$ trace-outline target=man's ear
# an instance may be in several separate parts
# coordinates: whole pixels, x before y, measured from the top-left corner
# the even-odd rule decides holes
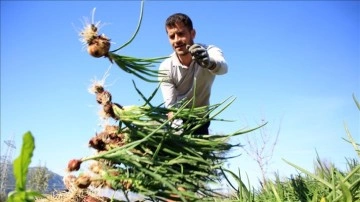
[[[196,34],[196,30],[194,29],[192,29],[191,32],[191,36],[192,40],[195,39]]]

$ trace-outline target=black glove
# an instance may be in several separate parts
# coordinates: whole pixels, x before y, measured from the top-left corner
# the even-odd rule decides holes
[[[192,56],[193,60],[195,60],[200,66],[204,68],[213,69],[215,66],[215,62],[210,58],[208,53],[206,49],[202,46],[198,44],[194,44],[192,45],[187,45],[187,48],[190,53]]]

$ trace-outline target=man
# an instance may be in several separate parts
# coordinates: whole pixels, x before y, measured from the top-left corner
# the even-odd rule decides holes
[[[166,107],[176,106],[180,101],[194,99],[194,107],[210,106],[210,102],[211,88],[216,75],[221,75],[227,73],[228,68],[222,52],[218,47],[211,45],[207,45],[194,43],[196,32],[193,27],[192,20],[186,15],[182,13],[177,13],[168,17],[165,23],[165,28],[170,44],[174,51],[170,56],[161,63],[159,69],[160,73],[159,80],[161,89]],[[194,132],[196,134],[209,134],[208,128],[210,124],[210,121]],[[168,118],[172,118],[172,113],[168,114]]]

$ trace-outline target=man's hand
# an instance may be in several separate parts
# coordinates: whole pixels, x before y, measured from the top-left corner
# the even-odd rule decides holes
[[[173,112],[168,112],[167,114],[168,120],[172,119],[174,116]]]
[[[208,52],[207,52],[206,48],[205,48],[198,44],[194,44],[192,45],[187,45],[187,48],[190,53],[192,56],[193,60],[195,60],[198,64],[204,68],[213,69],[214,69],[216,64],[215,63],[209,56]]]

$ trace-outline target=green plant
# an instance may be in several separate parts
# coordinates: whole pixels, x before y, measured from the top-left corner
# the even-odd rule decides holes
[[[343,201],[347,202],[356,201],[360,200],[360,166],[358,163],[356,166],[356,161],[347,161],[350,169],[347,173],[342,172],[337,169],[332,165],[328,166],[325,165],[320,162],[319,158],[317,158],[318,165],[317,174],[314,174],[290,162],[285,160],[289,164],[304,173],[308,176],[314,179],[319,183],[317,184],[324,187],[329,190],[327,194],[323,197],[326,201],[330,201],[334,202],[339,201]],[[355,142],[353,138],[346,125],[345,124],[345,128],[348,139],[344,140],[352,145],[358,156],[360,159],[360,153],[359,144]],[[360,105],[354,94],[353,96],[354,101],[359,111],[360,111]]]
[[[295,201],[306,202],[343,202],[360,201],[360,166],[359,162],[360,156],[359,142],[357,144],[345,124],[346,133],[348,138],[344,140],[352,145],[359,158],[357,159],[347,159],[347,171],[342,171],[336,168],[334,164],[322,161],[318,154],[314,166],[314,172],[308,171],[286,160],[283,160],[301,172],[296,175],[292,175],[287,179],[281,180],[278,174],[275,176],[275,180],[268,180],[259,190],[251,189],[250,184],[246,187],[240,175],[237,175],[231,171],[225,170],[224,176],[229,175],[234,178],[238,188],[231,184],[230,180],[227,180],[236,193],[229,198],[233,201],[246,202],[251,201],[258,202],[283,202],[287,201],[291,202]],[[360,105],[354,95],[353,98],[359,111],[360,109]]]
[[[227,169],[223,169],[222,167],[221,171],[223,176],[228,183],[235,192],[231,198],[232,201],[246,201],[250,202],[254,201],[254,197],[255,197],[254,193],[256,193],[251,190],[252,189],[250,185],[249,178],[247,178],[247,187],[246,185],[242,179],[241,177],[240,170],[238,171],[238,175],[233,172],[233,171]],[[231,183],[227,175],[228,173],[234,180],[235,178],[235,183],[237,184],[237,188]]]
[[[15,186],[15,190],[9,193],[7,201],[10,202],[17,202],[21,201],[26,202],[30,202],[35,201],[35,198],[38,197],[40,198],[43,197],[39,192],[28,190],[26,190],[26,181],[28,172],[28,168],[31,162],[31,159],[33,155],[33,152],[35,148],[34,138],[31,133],[32,132],[26,132],[23,136],[23,142],[20,155],[16,158],[13,164],[14,175],[16,181]]]
[[[100,22],[94,23],[94,14],[95,8],[93,11],[92,21],[91,24],[86,23],[84,27],[80,34],[81,40],[87,47],[88,53],[93,56],[98,58],[101,57],[105,57],[109,59],[111,63],[115,62],[119,68],[128,73],[132,74],[141,79],[148,82],[158,82],[157,77],[162,74],[162,73],[152,69],[154,63],[158,63],[167,57],[144,58],[140,58],[122,55],[115,53],[128,45],[133,41],[137,34],[140,28],[142,22],[144,3],[144,1],[142,0],[141,5],[140,15],[137,27],[132,37],[125,43],[118,48],[114,50],[110,51],[110,39],[103,34],[98,34],[100,27]]]
[[[89,145],[97,150],[95,155],[71,160],[68,165],[68,171],[78,171],[83,161],[96,161],[90,167],[91,173],[84,173],[76,178],[75,183],[80,188],[86,188],[90,186],[111,188],[116,191],[133,192],[149,197],[153,200],[162,200],[166,199],[188,201],[202,201],[211,200],[219,194],[208,185],[217,182],[221,179],[221,168],[224,162],[231,157],[227,156],[227,152],[233,148],[241,145],[230,143],[229,138],[250,132],[262,126],[247,130],[240,130],[233,133],[224,135],[194,134],[195,129],[208,121],[220,121],[215,117],[230,105],[235,99],[227,99],[223,102],[206,107],[187,107],[192,100],[183,102],[178,108],[168,108],[152,105],[151,100],[157,91],[158,87],[148,99],[134,86],[146,103],[142,106],[122,106],[112,101],[110,93],[96,82],[94,88],[97,102],[102,105],[107,118],[112,118],[119,121],[118,125],[106,125],[105,130],[98,134],[89,141]],[[181,125],[174,127],[173,120],[182,119],[188,120]],[[174,115],[172,119],[168,119],[167,114],[172,111]]]

